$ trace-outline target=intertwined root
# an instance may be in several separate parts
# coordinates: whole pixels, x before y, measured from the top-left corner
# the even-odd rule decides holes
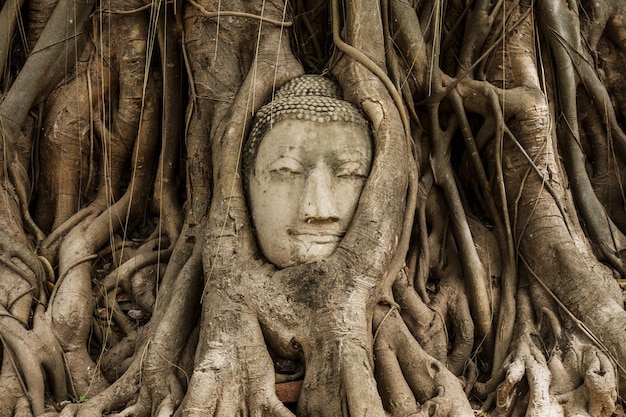
[[[50,324],[44,314],[43,304],[33,304],[39,301],[45,304],[47,297],[43,269],[22,228],[17,201],[10,187],[3,184],[0,187],[0,227],[2,231],[0,240],[0,330],[3,357],[0,378],[0,415],[10,415],[27,410],[39,415],[45,411],[45,402],[46,380],[51,383],[51,390],[59,401],[67,397],[67,388],[61,350],[56,340],[50,331]]]
[[[607,417],[612,415],[616,408],[617,392],[617,377],[614,366],[610,359],[594,345],[574,340],[567,346],[565,351],[560,351],[553,356],[548,364],[554,377],[553,379],[566,387],[555,386],[552,390],[558,401],[563,407],[567,414],[572,415],[588,413],[591,417]],[[567,386],[569,381],[574,381],[578,383]]]
[[[526,410],[527,417],[575,415],[579,416],[610,417],[616,409],[617,391],[617,371],[609,356],[593,343],[587,334],[574,326],[563,332],[555,315],[546,308],[543,309],[544,315],[552,326],[552,336],[545,331],[541,332],[547,340],[551,340],[553,348],[546,353],[538,329],[533,323],[533,316],[529,308],[529,298],[525,295],[521,295],[518,304],[520,308],[519,315],[526,317],[512,351],[505,366],[505,377],[497,389],[495,410],[498,415],[508,415],[514,410]]]
[[[374,345],[376,377],[385,407],[393,416],[421,415],[428,416],[472,416],[473,413],[460,382],[451,371],[425,351],[409,331],[397,311],[379,307],[375,313],[374,322],[378,328]]]
[[[496,409],[497,415],[506,415],[513,410],[526,408],[526,416],[530,417],[571,415],[599,417],[610,417],[616,409],[615,402],[617,398],[617,382],[615,369],[608,357],[594,346],[587,344],[573,343],[566,347],[565,351],[557,349],[548,361],[529,334],[519,340],[506,367],[506,377],[497,390],[497,400]],[[525,377],[527,385],[521,382]]]
[[[619,167],[617,160],[625,155],[624,136],[617,124],[613,106],[624,115],[623,94],[613,91],[621,88],[623,59],[608,59],[608,53],[598,60],[596,46],[611,49],[613,54],[623,53],[626,35],[623,3],[619,0],[602,2],[555,0],[539,0],[535,2],[464,2],[450,3],[445,16],[430,8],[431,2],[390,1],[390,10],[381,10],[377,1],[347,1],[344,8],[334,6],[339,17],[334,20],[338,48],[342,37],[382,66],[395,80],[395,84],[405,86],[404,96],[411,110],[418,112],[429,87],[442,94],[429,97],[428,104],[447,102],[454,110],[444,104],[434,113],[444,121],[440,123],[433,117],[427,128],[433,140],[415,153],[424,152],[423,165],[437,169],[435,183],[446,188],[447,203],[458,203],[451,216],[463,215],[473,204],[472,194],[466,202],[454,195],[459,186],[451,162],[457,160],[450,142],[439,150],[440,139],[451,140],[458,133],[453,127],[456,118],[467,141],[475,140],[479,144],[474,160],[481,163],[500,159],[506,163],[503,180],[494,165],[484,167],[490,177],[477,196],[493,193],[488,187],[502,181],[501,212],[488,208],[490,198],[485,198],[486,206],[473,213],[490,217],[493,222],[510,208],[519,229],[506,232],[519,235],[514,248],[511,242],[508,255],[502,252],[502,257],[511,256],[518,249],[540,276],[553,278],[548,282],[570,308],[583,306],[576,314],[590,323],[620,361],[626,356],[620,325],[608,326],[606,316],[617,322],[624,319],[622,299],[618,299],[608,314],[597,313],[596,304],[615,298],[592,275],[599,276],[597,266],[586,270],[581,263],[595,263],[595,256],[583,257],[583,261],[569,262],[576,255],[569,223],[555,228],[555,223],[544,223],[540,228],[533,225],[542,217],[563,220],[575,211],[572,206],[564,208],[560,203],[568,197],[561,194],[561,184],[568,182],[558,163],[562,156],[554,142],[545,139],[553,137],[551,121],[557,121],[566,132],[580,130],[580,134],[566,134],[563,145],[593,149],[593,156],[575,155],[580,169],[569,167],[571,182],[576,188],[574,177],[594,167],[593,190],[607,189],[602,175]],[[113,24],[93,25],[107,28],[114,35],[93,32],[102,62],[84,61],[90,72],[77,68],[75,77],[48,98],[42,146],[48,146],[54,158],[43,162],[40,170],[63,179],[39,182],[38,193],[53,193],[52,198],[39,197],[34,203],[39,213],[55,205],[55,216],[35,215],[44,230],[56,229],[52,245],[43,244],[42,252],[54,265],[58,246],[62,246],[61,275],[68,274],[57,282],[60,305],[46,317],[39,311],[30,319],[35,301],[44,303],[44,278],[39,262],[23,231],[30,230],[38,242],[43,240],[33,224],[28,225],[28,163],[22,158],[25,171],[14,170],[11,177],[16,195],[11,193],[11,184],[3,184],[1,219],[15,221],[16,230],[1,222],[0,232],[0,303],[4,308],[0,313],[0,326],[4,344],[3,367],[0,376],[0,415],[40,413],[43,409],[44,375],[41,368],[59,377],[65,373],[58,370],[60,362],[56,337],[60,338],[72,370],[92,361],[83,349],[93,309],[92,285],[93,271],[87,266],[108,242],[115,229],[131,230],[122,218],[138,207],[126,200],[114,208],[107,206],[122,195],[126,186],[121,178],[128,179],[124,166],[140,128],[139,113],[154,114],[159,111],[143,103],[145,60],[157,63],[158,59],[147,59],[147,14],[137,10],[121,12],[115,8],[141,7],[140,2],[114,1],[110,10],[101,10],[97,17]],[[202,8],[194,3],[187,3],[188,45],[192,46],[188,62],[192,78],[190,120],[187,140],[189,187],[187,224],[199,224],[206,215],[213,190],[216,196],[211,221],[213,238],[226,230],[224,240],[213,239],[209,244],[217,253],[221,247],[224,263],[229,263],[235,253],[242,254],[254,247],[253,237],[246,225],[245,199],[242,194],[231,195],[231,178],[238,178],[238,145],[246,130],[245,123],[231,114],[249,115],[274,86],[274,75],[286,78],[302,70],[290,54],[285,29],[289,25],[281,20],[285,1],[246,2],[222,0],[221,2],[204,1]],[[474,323],[480,336],[498,335],[493,363],[499,369],[509,346],[513,314],[507,314],[511,309],[489,307],[486,298],[489,283],[479,264],[483,254],[474,250],[479,244],[469,219],[453,225],[460,231],[471,231],[474,236],[456,234],[454,244],[461,248],[462,262],[458,263],[457,247],[445,255],[452,260],[432,275],[439,280],[439,293],[431,298],[425,284],[431,269],[424,266],[418,287],[419,297],[407,283],[395,288],[395,295],[402,308],[402,320],[394,309],[378,318],[378,329],[374,338],[375,378],[387,409],[394,415],[449,415],[469,414],[467,403],[455,378],[441,364],[448,365],[453,374],[460,374],[474,348]],[[506,374],[497,392],[497,414],[570,415],[609,416],[613,410],[616,396],[616,374],[610,353],[590,341],[589,334],[583,334],[580,327],[568,326],[568,336],[553,329],[553,337],[535,328],[535,320],[524,305],[520,305],[519,331],[506,365]],[[200,290],[176,287],[165,299],[178,301],[165,306],[155,299],[153,292],[160,275],[155,272],[149,274],[150,284],[142,288],[147,268],[132,276],[129,264],[123,264],[120,256],[120,268],[104,279],[105,294],[100,297],[106,332],[114,325],[126,336],[135,335],[134,324],[118,308],[118,285],[146,311],[156,303],[155,338],[149,343],[128,337],[123,366],[109,368],[107,375],[113,378],[126,369],[124,379],[84,405],[66,408],[66,414],[77,413],[82,416],[97,416],[133,397],[140,383],[144,384],[138,401],[123,411],[122,415],[170,414],[184,395],[185,377],[175,371],[180,350],[185,349],[184,362],[195,348],[195,339],[184,346],[183,340],[191,331],[174,327],[196,315],[182,307],[187,302],[197,305]],[[309,368],[304,401],[311,403],[310,410],[333,413],[346,404],[356,413],[371,404],[380,415],[381,409],[377,401],[356,403],[360,398],[373,396],[370,356],[370,333],[361,329],[358,337],[351,339],[342,334],[331,340],[319,337],[309,344],[320,349],[309,356]],[[272,372],[264,342],[272,338],[264,334],[250,346],[245,345],[233,356],[241,362],[230,368],[224,367],[226,376],[219,388],[234,391],[233,400],[223,402],[226,407],[216,413],[249,408],[252,413],[289,415],[273,395]],[[160,135],[163,142],[160,172],[164,176],[156,183],[154,211],[172,220],[164,220],[164,229],[173,245],[183,222],[177,204],[178,195],[174,185],[176,153],[170,151],[179,147],[175,139],[178,130],[172,127],[171,132]],[[344,57],[334,73],[348,89],[346,94],[368,113],[377,134],[381,133],[388,121],[380,122],[389,113],[395,111],[394,103],[372,99],[379,88],[369,88],[372,74],[360,71],[360,63],[345,64],[350,54],[342,43]],[[581,210],[591,239],[602,253],[604,244],[611,246],[604,255],[616,269],[623,271],[623,260],[618,257],[624,239],[610,221],[604,222],[600,207],[596,203],[590,210]],[[438,20],[447,31],[459,22],[466,32],[458,36],[460,47],[454,45],[455,34],[451,31],[443,42],[458,58],[429,59],[426,54],[437,49],[436,30],[419,31],[426,15]],[[392,200],[379,197],[392,188],[406,173],[388,177],[391,168],[406,163],[405,159],[393,157],[373,176],[372,183],[385,180],[388,186],[380,186],[361,206]],[[539,84],[537,70],[538,57],[533,55],[533,45],[546,46],[545,39],[536,38],[535,10],[539,13],[551,51],[543,47],[545,62],[556,58],[555,74],[546,66],[546,79]],[[177,37],[160,23],[157,29],[161,50],[163,80],[169,80],[167,69],[176,65],[164,51],[178,48]],[[96,194],[94,175],[100,175],[100,193],[108,189],[110,199],[101,198],[74,222],[63,223],[86,202],[79,193]],[[267,324],[276,318],[267,312],[279,303],[270,296],[263,307],[249,313],[255,326],[257,320],[266,322],[253,328],[259,337],[259,327],[272,336],[274,328]],[[367,225],[392,217],[387,209],[357,219],[359,236],[382,236],[367,232]],[[614,184],[601,201],[617,202],[608,215],[623,215],[621,188]],[[194,273],[179,273],[186,263],[172,260],[167,273],[172,281],[201,276],[200,265]],[[245,9],[247,17],[222,16],[220,22],[206,8],[220,4],[222,11]],[[182,106],[173,105],[166,97],[163,110],[165,130],[171,127],[170,120]],[[507,300],[514,301],[517,288],[515,275],[501,281]],[[505,154],[484,152],[491,138],[500,134]],[[78,372],[72,372],[79,391],[86,391],[93,375]],[[600,288],[592,302],[586,302],[572,286],[584,287]],[[399,49],[379,42],[387,24],[392,28]],[[544,99],[546,89],[552,96],[559,96],[556,113],[563,117],[554,118]],[[185,404],[206,399],[206,385],[195,384],[191,395],[199,395]],[[39,65],[40,71],[32,74],[50,73],[57,80],[70,73]],[[580,206],[594,194],[588,187],[574,192]],[[400,125],[384,134],[392,146],[402,134]],[[201,359],[195,383],[210,366],[211,355]],[[582,107],[593,109],[595,103],[599,112],[575,122]],[[312,388],[319,380],[337,384],[311,395]],[[478,119],[467,114],[480,114],[485,122],[474,138],[470,137]],[[490,331],[492,314],[498,312],[503,319],[495,332]],[[96,153],[107,148],[104,159],[109,162],[95,169]],[[346,240],[345,255],[369,239],[358,242]],[[78,102],[68,106],[64,101],[71,100],[75,89],[84,92]],[[239,90],[250,86],[252,101],[242,93],[237,102],[233,98]],[[319,324],[315,323],[307,328],[296,321],[299,337]],[[342,370],[332,375],[333,367],[323,363],[328,356]],[[153,178],[140,183],[138,189],[149,190],[155,183]],[[404,199],[389,204],[387,208],[402,211]],[[161,261],[167,261],[166,251],[147,254]],[[71,138],[73,147],[64,150],[59,138]],[[306,37],[314,38],[318,27],[308,24]],[[274,22],[253,20],[263,12],[271,16]],[[389,24],[377,15],[379,11],[392,13]],[[402,264],[404,253],[399,249],[400,256],[391,263],[394,268]],[[146,193],[131,195],[142,204],[148,199]],[[412,65],[405,75],[398,76],[402,71],[400,61]],[[327,395],[335,409],[328,412],[324,408]],[[390,243],[400,234],[394,232],[381,240]],[[36,38],[41,31],[33,25],[28,36]],[[260,77],[243,82],[248,73],[258,72]],[[81,316],[73,321],[62,316],[67,312]],[[74,229],[66,240],[71,242],[61,245],[62,237],[70,229]],[[375,257],[370,250],[364,250],[366,262]],[[619,184],[619,174],[610,172],[611,181]],[[337,305],[345,307],[349,300],[338,297]],[[601,59],[607,59],[617,70],[602,65]],[[523,157],[515,158],[519,148],[529,153]],[[605,68],[608,80],[603,80],[598,68]],[[153,170],[148,168],[132,173],[140,176]],[[77,341],[68,329],[80,329]],[[50,318],[57,332],[50,338]],[[329,42],[329,34],[312,41]],[[492,45],[498,51],[501,38],[503,51],[492,54]],[[601,88],[603,84],[609,86],[610,99]],[[564,314],[553,322],[569,322]],[[219,396],[222,392],[213,385],[211,393]],[[99,227],[90,228],[91,221],[99,219]],[[138,254],[134,260],[141,264],[146,258]],[[153,129],[148,136],[159,137],[158,129]],[[490,80],[505,88],[497,88],[482,79]],[[33,55],[43,56],[53,45]],[[154,85],[146,84],[149,95],[154,92]],[[607,145],[604,135],[610,131],[612,136]],[[123,348],[109,351],[110,359]],[[86,49],[80,61],[94,52]],[[53,385],[66,386],[66,382],[59,379]],[[315,21],[326,21],[321,11]],[[112,44],[103,45],[102,39],[113,39]],[[426,154],[433,150],[431,161],[426,161]],[[366,391],[360,385],[363,381],[370,384]],[[99,343],[106,347],[106,338],[100,337]],[[623,218],[614,224],[623,229]],[[25,88],[17,88],[18,95],[24,95]],[[506,247],[501,233],[499,247]],[[490,71],[488,60],[502,65],[494,65]],[[79,172],[64,175],[77,166]],[[422,233],[427,236],[427,226],[424,221]],[[297,310],[289,303],[287,313]],[[312,2],[323,9],[325,2]],[[13,211],[15,200],[22,206]],[[164,96],[173,89],[163,87]],[[161,7],[161,2],[153,2],[152,7]],[[545,340],[550,340],[548,350],[543,345]],[[103,224],[114,218],[115,225]],[[336,273],[323,278],[337,279]],[[339,396],[333,391],[337,387],[342,390]],[[240,265],[242,271],[253,263]],[[500,39],[500,19],[504,28]],[[536,165],[524,173],[529,163]],[[135,380],[136,375],[146,377],[140,381]],[[429,86],[431,78],[440,80]],[[222,218],[232,223],[221,225]],[[551,210],[543,203],[550,200]],[[32,400],[26,401],[25,389]],[[377,280],[386,271],[378,271]],[[188,409],[198,413],[201,407]],[[29,111],[30,105],[18,106]],[[496,233],[503,225],[495,224]],[[209,161],[212,147],[214,161]],[[329,318],[320,313],[315,318]],[[2,121],[8,123],[1,110]],[[466,287],[462,282],[474,282]],[[19,367],[23,372],[16,372],[14,367]],[[484,350],[491,354],[491,346]],[[33,81],[43,77],[32,76]],[[87,149],[95,154],[86,155]],[[436,356],[437,361],[425,353]],[[164,368],[168,376],[162,377]],[[326,297],[332,292],[322,292]],[[14,90],[8,97],[15,97]],[[24,73],[30,73],[26,65]],[[325,58],[318,56],[321,63]]]

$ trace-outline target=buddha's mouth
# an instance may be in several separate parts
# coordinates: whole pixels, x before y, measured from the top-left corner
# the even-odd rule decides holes
[[[345,233],[344,231],[339,231],[334,229],[312,228],[289,228],[287,231],[288,235],[292,236],[296,239],[310,243],[322,244],[337,243],[342,239]]]

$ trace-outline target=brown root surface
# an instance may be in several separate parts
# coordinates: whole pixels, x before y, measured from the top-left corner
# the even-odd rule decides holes
[[[622,72],[626,62],[626,8],[622,1],[517,0],[452,2],[393,0],[204,0],[187,2],[0,0],[0,269],[0,416],[126,417],[186,415],[209,416],[470,416],[479,413],[502,416],[621,416],[619,391],[626,389],[625,235],[626,98]],[[267,262],[258,247],[242,182],[241,150],[256,111],[287,81],[304,73],[321,73],[335,80],[370,123],[375,157],[351,225],[335,252],[328,258],[280,269]],[[275,385],[287,381],[296,387],[284,405]]]

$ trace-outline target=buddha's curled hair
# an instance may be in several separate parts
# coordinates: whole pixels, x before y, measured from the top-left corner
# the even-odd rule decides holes
[[[258,146],[265,134],[277,123],[284,120],[303,120],[322,123],[326,123],[336,121],[353,124],[368,128],[368,122],[354,105],[342,99],[342,93],[339,87],[332,80],[320,75],[304,75],[291,80],[277,91],[272,101],[263,106],[256,114],[251,133],[246,144],[243,159],[243,172],[248,173],[255,158]]]

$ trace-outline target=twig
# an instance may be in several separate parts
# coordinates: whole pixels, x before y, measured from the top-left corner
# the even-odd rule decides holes
[[[101,9],[100,12],[103,13],[113,14],[124,15],[128,15],[136,13],[147,10],[153,7],[153,3],[149,3],[145,5],[134,9],[126,10],[121,10]],[[167,4],[172,4],[175,2],[173,1],[168,1],[164,3]]]
[[[193,0],[188,0],[189,3],[196,8],[205,16],[211,18],[218,18],[223,16],[227,16],[240,17],[254,19],[259,20],[265,23],[268,23],[284,27],[289,27],[293,26],[293,22],[289,21],[281,21],[270,18],[249,13],[232,11],[226,11],[210,12]]]

